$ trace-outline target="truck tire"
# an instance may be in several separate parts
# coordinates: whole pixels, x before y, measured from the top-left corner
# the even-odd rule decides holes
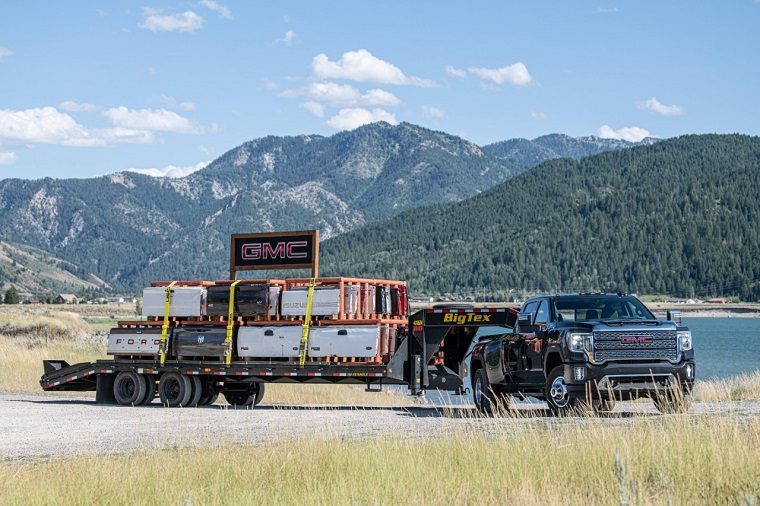
[[[685,413],[690,409],[692,401],[691,392],[685,391],[677,384],[673,384],[670,388],[652,396],[653,403],[658,411],[663,414],[680,414]]]
[[[188,378],[191,380],[192,388],[191,386],[192,391],[191,398],[188,403],[188,407],[195,407],[199,406],[199,402],[203,394],[203,386],[201,380],[196,376],[192,376]]]
[[[477,410],[484,414],[492,414],[496,408],[497,402],[496,397],[488,381],[487,375],[484,369],[480,368],[475,373],[473,388],[473,399]]]
[[[564,366],[560,365],[551,370],[547,379],[545,390],[545,399],[550,409],[555,416],[565,416],[578,414],[584,409],[584,404],[581,397],[576,394],[570,393],[564,380]]]
[[[144,399],[147,388],[147,384],[143,376],[133,372],[123,371],[118,373],[114,381],[114,396],[118,404],[130,406],[138,405]]]
[[[257,383],[254,388],[253,405],[256,406],[260,403],[264,396],[265,390],[265,383]]]
[[[156,381],[152,375],[143,375],[147,386],[146,391],[144,398],[140,401],[138,405],[145,406],[151,404],[156,395],[157,387]]]
[[[188,377],[177,372],[167,372],[162,375],[158,387],[159,396],[162,404],[166,407],[185,407],[189,403],[192,393],[192,383]]]

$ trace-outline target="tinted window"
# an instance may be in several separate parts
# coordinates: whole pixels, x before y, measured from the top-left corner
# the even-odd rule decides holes
[[[526,313],[535,313],[537,305],[538,305],[538,301],[533,301],[526,303],[521,312]]]
[[[563,321],[601,321],[647,319],[655,319],[649,310],[635,297],[627,296],[567,296],[556,298],[555,309]]]
[[[542,300],[535,318],[535,323],[540,324],[547,324],[549,321],[550,313],[548,304],[546,300]]]

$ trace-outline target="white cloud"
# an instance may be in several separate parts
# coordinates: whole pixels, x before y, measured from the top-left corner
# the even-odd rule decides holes
[[[467,73],[466,70],[456,68],[448,64],[445,68],[446,72],[450,77],[459,78],[463,79],[467,77]]]
[[[489,81],[499,85],[504,84],[510,84],[518,86],[524,86],[530,84],[533,80],[526,67],[521,61],[513,64],[498,68],[472,67],[468,68],[468,72],[475,75],[485,81]]]
[[[600,14],[611,13],[615,13],[620,11],[617,7],[597,7],[595,11],[596,13]]]
[[[178,102],[177,98],[163,94],[161,94],[159,98],[160,102],[170,107],[177,107],[181,109],[191,111],[195,109],[195,104],[190,101]]]
[[[16,162],[17,158],[16,154],[13,152],[1,152],[0,150],[0,165],[10,165]]]
[[[6,57],[10,56],[14,54],[12,51],[5,47],[0,46],[0,63]]]
[[[653,111],[664,116],[672,116],[685,114],[685,110],[681,107],[677,105],[667,105],[663,104],[655,97],[648,98],[650,99],[637,102],[637,107],[640,109],[645,109]]]
[[[90,113],[98,111],[98,107],[92,104],[86,103],[80,103],[72,101],[65,101],[58,105],[60,109],[65,111],[72,112],[85,112]]]
[[[376,122],[383,121],[393,124],[397,123],[395,115],[384,110],[377,108],[370,110],[359,108],[347,108],[339,110],[338,114],[330,118],[326,123],[328,126],[337,130],[352,130],[363,125]]]
[[[125,169],[125,172],[132,172],[146,175],[154,177],[158,177],[181,178],[205,168],[211,161],[204,161],[190,166],[179,166],[169,165],[162,168],[131,168]]]
[[[282,38],[274,40],[276,44],[282,44],[286,46],[292,46],[296,39],[296,32],[292,30],[288,30]]]
[[[130,129],[156,131],[162,131],[178,133],[194,134],[201,133],[202,129],[194,122],[172,111],[164,109],[146,109],[134,110],[121,106],[103,111],[103,115],[111,121],[116,126]]]
[[[531,117],[535,118],[536,119],[543,119],[547,118],[548,114],[542,111],[531,111],[530,113]]]
[[[365,49],[354,51],[345,52],[338,61],[331,61],[326,54],[320,54],[314,57],[312,63],[312,69],[315,76],[320,79],[342,79],[363,82],[372,82],[399,85],[410,85],[424,87],[431,87],[436,85],[432,81],[412,76],[407,76],[396,66],[373,55]]]
[[[425,105],[422,105],[421,109],[424,116],[436,119],[441,119],[446,116],[446,112],[442,109]]]
[[[226,19],[233,19],[230,9],[214,0],[200,0],[199,4],[217,13],[221,16]]]
[[[292,97],[305,96],[314,101],[328,104],[335,107],[348,107],[365,106],[370,107],[381,106],[394,107],[400,105],[401,101],[394,94],[382,89],[375,88],[362,93],[351,85],[331,82],[310,83],[306,88],[287,90],[280,95],[284,97]]]
[[[144,20],[139,27],[156,32],[161,31],[171,31],[190,32],[200,29],[203,25],[204,21],[201,16],[192,11],[187,11],[182,13],[167,15],[161,14],[161,10],[147,7],[143,9]]]
[[[649,131],[640,127],[634,126],[621,128],[616,130],[607,125],[602,125],[597,132],[597,136],[601,138],[623,140],[631,142],[638,142],[646,138],[651,136]]]
[[[325,113],[323,105],[317,102],[311,101],[301,103],[301,107],[308,111],[313,115],[320,118],[324,117],[324,113]]]
[[[130,128],[119,128],[97,129],[86,128],[78,123],[68,114],[62,113],[53,107],[44,107],[22,110],[0,110],[0,138],[17,141],[82,147],[91,146],[103,146],[115,144],[128,143],[140,144],[151,143],[155,140],[153,133],[149,131]]]

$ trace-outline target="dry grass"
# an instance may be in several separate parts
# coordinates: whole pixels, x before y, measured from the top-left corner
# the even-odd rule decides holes
[[[715,380],[698,382],[695,388],[695,399],[702,401],[728,401],[751,400],[760,400],[760,370],[752,373],[748,373],[722,380]]]
[[[582,423],[527,426],[524,430],[488,435],[460,432],[424,440],[378,439],[355,441],[328,439],[297,440],[252,447],[227,447],[204,450],[172,450],[128,456],[83,457],[39,463],[0,463],[0,497],[1,504],[159,504],[509,504],[756,504],[760,494],[760,418],[718,417],[680,417],[636,418],[625,424],[609,425],[595,419]]]

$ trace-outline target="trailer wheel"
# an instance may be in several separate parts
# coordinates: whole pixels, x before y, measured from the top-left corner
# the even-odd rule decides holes
[[[487,374],[484,369],[481,368],[476,371],[473,387],[473,399],[476,407],[482,414],[492,414],[496,405],[496,397],[488,382]]]
[[[185,407],[189,403],[192,393],[192,385],[191,381],[188,377],[177,372],[167,372],[162,375],[158,386],[159,396],[163,405],[167,407]]]
[[[147,387],[146,392],[144,398],[140,401],[138,405],[143,406],[151,404],[156,395],[157,389],[157,385],[155,380],[152,375],[144,375],[144,379]]]
[[[217,400],[219,396],[218,392],[213,394],[209,395],[204,395],[199,402],[199,406],[206,406],[214,404]]]
[[[254,395],[250,391],[246,390],[229,390],[222,392],[227,402],[234,407],[246,407],[252,405],[254,401]]]
[[[114,381],[114,395],[118,404],[123,405],[137,405],[144,398],[147,387],[144,377],[132,372],[123,371],[118,373]]]
[[[191,376],[190,378],[192,385],[192,393],[191,398],[188,404],[189,407],[196,407],[200,405],[199,403],[201,398],[203,394],[203,386],[201,380],[196,376]]]
[[[256,383],[254,387],[253,401],[253,405],[256,406],[260,403],[264,396],[265,390],[265,383]]]
[[[197,406],[205,406],[215,403],[219,395],[214,382],[205,379],[202,383],[202,394]]]

